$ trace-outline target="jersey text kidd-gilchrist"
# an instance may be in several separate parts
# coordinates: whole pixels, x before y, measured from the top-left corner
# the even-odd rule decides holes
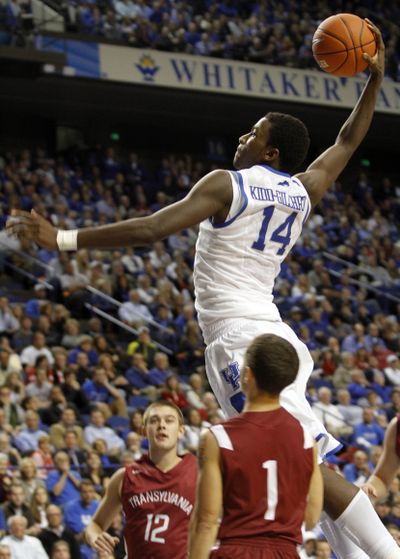
[[[250,185],[250,194],[253,199],[259,201],[267,201],[274,202],[276,201],[280,204],[292,209],[300,211],[304,210],[307,198],[306,196],[293,196],[289,195],[285,192],[278,190],[275,191],[270,188],[264,188]]]
[[[129,501],[132,507],[135,508],[147,503],[160,502],[168,503],[176,506],[179,508],[189,516],[192,512],[193,506],[187,499],[177,493],[169,491],[148,491],[144,493],[140,493],[129,498]]]

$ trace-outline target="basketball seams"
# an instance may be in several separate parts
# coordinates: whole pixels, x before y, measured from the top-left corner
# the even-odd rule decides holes
[[[343,39],[341,36],[331,32],[320,26],[318,29],[328,36],[330,36],[335,39],[339,41],[347,48],[344,42],[343,43]]]
[[[356,55],[356,49],[357,47],[354,41],[354,39],[351,27],[349,27],[345,20],[345,18],[344,20],[340,14],[338,17],[347,31],[348,34],[353,45],[353,49],[351,49],[353,53],[354,59],[354,66],[355,72],[353,73],[357,73],[358,63],[358,58]]]
[[[350,51],[354,50],[358,48],[362,48],[366,47],[375,42],[375,38],[367,43],[361,44],[361,45],[357,47],[345,48],[343,50],[333,51],[322,52],[318,51],[316,54],[319,56],[322,55],[339,54],[343,52]]]
[[[345,65],[348,60],[349,55],[349,51],[347,50],[346,49],[346,54],[347,54],[345,59],[339,66],[334,69],[333,68],[333,72],[336,72]]]

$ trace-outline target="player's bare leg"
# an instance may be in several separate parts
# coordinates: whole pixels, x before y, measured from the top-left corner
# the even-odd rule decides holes
[[[369,557],[376,559],[400,559],[400,549],[393,538],[383,525],[365,493],[332,470],[322,464],[321,469],[324,482],[324,509],[331,521],[327,517],[322,521],[326,528],[326,536],[331,540],[336,552],[342,559],[359,559]],[[361,553],[357,548],[363,549]]]

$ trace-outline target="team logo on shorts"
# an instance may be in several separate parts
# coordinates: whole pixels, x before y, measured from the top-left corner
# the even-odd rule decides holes
[[[239,366],[238,362],[234,362],[230,364],[226,368],[221,370],[220,373],[226,382],[232,386],[233,390],[237,390],[240,386],[240,373]]]

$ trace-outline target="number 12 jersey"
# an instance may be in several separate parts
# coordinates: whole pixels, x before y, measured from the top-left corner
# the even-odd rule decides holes
[[[121,490],[121,500],[126,523],[124,533],[128,559],[186,559],[188,551],[188,535],[190,518],[193,510],[195,498],[197,473],[197,461],[193,455],[187,453],[175,467],[167,472],[163,472],[156,467],[146,455],[125,468]]]

